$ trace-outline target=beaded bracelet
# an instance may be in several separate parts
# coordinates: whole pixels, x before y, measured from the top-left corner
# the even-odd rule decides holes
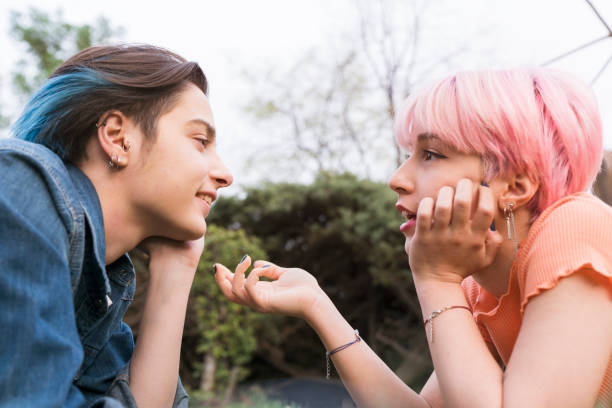
[[[345,349],[354,344],[360,341],[361,341],[358,330],[354,330],[354,331],[356,338],[354,341],[348,343],[338,347],[330,351],[326,351],[326,364],[327,368],[326,379],[329,380],[330,376],[330,356],[340,351]]]
[[[440,309],[435,310],[430,314],[428,318],[424,320],[424,324],[426,327],[428,323],[430,323],[429,330],[429,339],[432,344],[434,340],[433,333],[434,335],[433,324],[433,320],[438,316],[444,312],[453,309],[459,309],[457,308],[465,309],[472,312],[470,308],[466,306],[460,305],[456,305],[454,306],[450,306],[444,307]]]

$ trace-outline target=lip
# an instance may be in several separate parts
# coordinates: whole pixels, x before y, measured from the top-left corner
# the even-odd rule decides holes
[[[398,202],[396,205],[396,209],[408,220],[400,225],[400,232],[406,232],[412,227],[416,225],[416,212],[410,210]]]
[[[416,219],[414,219],[401,224],[399,229],[400,229],[401,232],[405,232],[415,225],[416,225]]]
[[[196,199],[205,207],[206,211],[206,216],[210,210],[212,203],[216,200],[217,196],[216,192],[214,191],[198,191],[196,194]],[[202,197],[204,196],[210,198],[210,203]]]

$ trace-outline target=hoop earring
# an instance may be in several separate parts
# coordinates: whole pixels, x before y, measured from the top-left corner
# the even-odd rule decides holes
[[[112,155],[108,163],[109,168],[114,169],[112,168],[117,168],[119,167],[120,159],[117,155]]]
[[[515,256],[518,250],[518,241],[516,231],[515,220],[513,211],[514,203],[509,203],[504,209],[504,215],[506,222],[507,230],[507,234],[508,240],[512,240],[514,244]]]

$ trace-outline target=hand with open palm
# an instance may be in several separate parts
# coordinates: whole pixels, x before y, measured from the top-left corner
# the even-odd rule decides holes
[[[246,278],[245,273],[252,263],[250,257],[246,256],[237,266],[234,273],[222,264],[215,264],[216,272],[215,278],[222,292],[230,301],[248,306],[257,311],[265,313],[273,313],[293,316],[308,319],[309,314],[313,312],[317,303],[327,298],[314,277],[306,271],[298,268],[283,268],[266,261],[256,261],[253,269]],[[259,280],[261,277],[267,277],[270,281]]]

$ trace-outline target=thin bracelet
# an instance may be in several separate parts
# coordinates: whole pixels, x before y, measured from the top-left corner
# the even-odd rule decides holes
[[[327,368],[326,379],[329,380],[330,376],[330,356],[340,351],[345,349],[354,344],[360,341],[361,341],[358,330],[354,330],[354,331],[356,338],[354,341],[348,343],[338,347],[330,351],[326,351],[326,364]]]
[[[435,310],[430,314],[428,318],[424,320],[424,324],[426,327],[428,323],[430,323],[429,330],[429,338],[431,343],[435,342],[434,341],[433,332],[434,332],[433,327],[433,320],[441,314],[446,311],[453,309],[459,309],[459,308],[468,310],[471,314],[472,312],[469,307],[461,305],[456,305],[454,306],[449,306],[439,309]]]

